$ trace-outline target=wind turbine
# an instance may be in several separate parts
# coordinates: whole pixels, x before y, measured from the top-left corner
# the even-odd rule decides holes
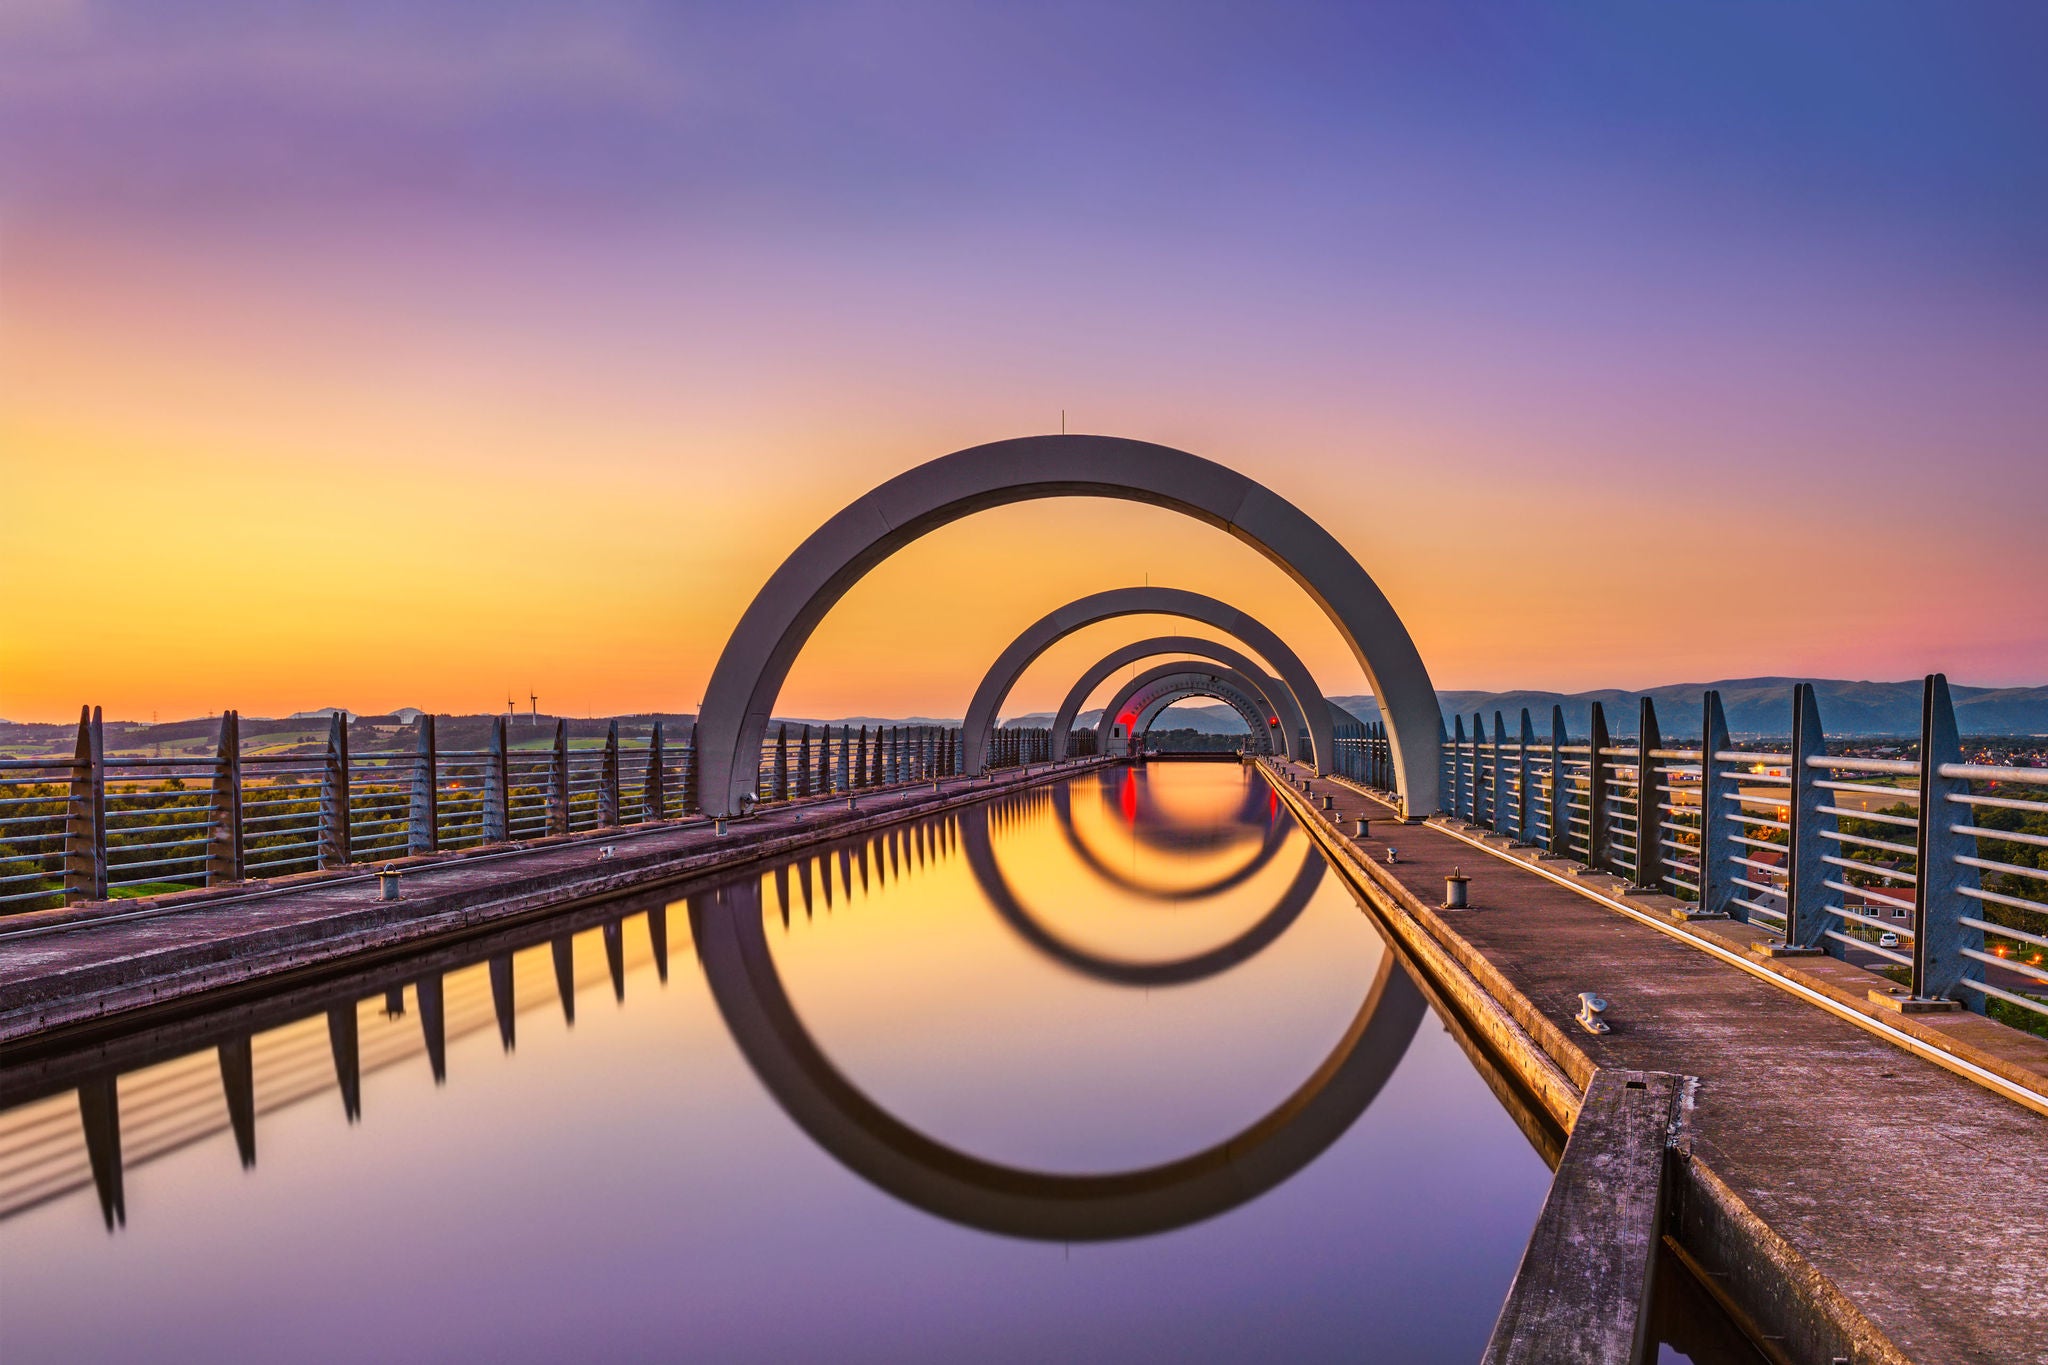
[[[530,692],[530,702],[532,709],[532,723],[536,728],[538,723],[537,702],[537,693]]]

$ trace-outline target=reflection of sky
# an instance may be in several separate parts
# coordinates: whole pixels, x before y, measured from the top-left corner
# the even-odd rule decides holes
[[[562,1027],[545,944],[521,955],[518,1048],[500,1053],[480,967],[449,977],[449,1078],[436,1090],[416,1046],[417,1021],[363,1010],[366,1072],[361,1124],[346,1126],[331,1085],[259,1122],[257,1169],[243,1174],[225,1131],[128,1170],[128,1228],[109,1238],[88,1188],[0,1224],[9,1300],[0,1335],[10,1365],[48,1359],[584,1357],[599,1342],[609,1358],[817,1359],[1306,1358],[1351,1354],[1360,1338],[1400,1360],[1476,1359],[1547,1184],[1547,1172],[1441,1027],[1427,1017],[1391,1081],[1348,1133],[1290,1181],[1216,1220],[1141,1241],[1061,1247],[992,1237],[931,1218],[864,1183],[815,1146],[769,1099],[737,1053],[696,971],[681,910],[671,916],[672,978],[659,985],[642,924],[628,924],[626,1004],[614,1007],[596,931],[578,941],[582,986],[574,1031]],[[766,923],[777,967],[806,1026],[847,1076],[899,1116],[965,1151],[1049,1170],[1093,1170],[1184,1154],[1233,1133],[1306,1079],[1344,1030],[1381,962],[1381,942],[1333,879],[1267,952],[1207,983],[1149,993],[1092,983],[1038,958],[985,908],[957,856],[941,856],[891,882],[794,909],[786,932],[769,891]],[[1132,920],[1158,928],[1149,948],[1163,957],[1253,920],[1274,888],[1261,877],[1179,926],[1173,906],[1110,894],[1082,879],[1043,804],[1002,830],[996,849],[1020,893],[1137,948]],[[1178,810],[1222,809],[1198,790],[1242,780],[1234,766],[1184,765]],[[257,1038],[258,1100],[293,1082],[273,1061],[302,1026]],[[125,1078],[131,1148],[149,1129],[150,1076]],[[187,1068],[191,1092],[212,1100],[210,1056]],[[306,1067],[325,1063],[317,1019]],[[1300,835],[1274,861],[1295,863]]]
[[[905,464],[979,440],[1073,424],[1182,444],[1244,468],[1312,507],[1388,586],[1444,686],[1613,685],[1764,673],[2039,680],[2043,481],[2043,17],[2037,8],[1880,5],[1503,7],[677,6],[130,4],[32,0],[0,9],[0,421],[14,522],[0,570],[30,600],[67,600],[33,652],[9,638],[0,715],[58,716],[89,695],[127,714],[409,704],[482,711],[530,683],[568,712],[690,707],[741,604],[805,527]],[[1070,596],[1158,574],[1269,614],[1337,693],[1359,689],[1355,669],[1291,584],[1216,533],[1126,509],[995,515],[934,540],[854,594],[791,682],[790,711],[951,714],[1010,632]],[[230,544],[183,543],[179,583],[237,582],[234,613],[179,591],[139,612],[132,591],[173,526],[209,517],[245,528]],[[341,582],[387,646],[372,652],[311,608]],[[113,548],[89,564],[61,552],[82,489]],[[1625,525],[1648,525],[1657,581],[1612,572]],[[1884,587],[1819,605],[1784,582],[1849,573]],[[1020,704],[1050,708],[1073,671],[1028,679]],[[1782,536],[1775,518],[1823,518],[1854,533]],[[1933,545],[2001,545],[1997,574]],[[1455,494],[1459,522],[1390,510]],[[1556,591],[1504,592],[1537,565]],[[1743,556],[1733,576],[1705,564],[1709,546]],[[1612,623],[1580,610],[1593,581]]]

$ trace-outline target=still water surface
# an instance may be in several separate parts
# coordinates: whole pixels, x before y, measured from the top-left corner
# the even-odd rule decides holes
[[[714,1359],[719,1360],[1477,1360],[1548,1185],[1548,1169],[1344,888],[1258,778],[1232,763],[1166,763],[1082,777],[849,844],[682,899],[646,898],[510,934],[123,1041],[117,1078],[78,1058],[10,1078],[0,1129],[0,1355],[11,1365],[45,1361]]]

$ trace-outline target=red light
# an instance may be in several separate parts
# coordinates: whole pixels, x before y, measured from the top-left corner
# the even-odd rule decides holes
[[[1136,713],[1132,712],[1127,712],[1119,715],[1119,723],[1128,731],[1135,727]]]
[[[1277,727],[1280,723],[1279,718],[1275,717],[1269,717],[1269,726]]]

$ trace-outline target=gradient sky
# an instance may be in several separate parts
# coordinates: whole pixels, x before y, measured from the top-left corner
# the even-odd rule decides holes
[[[2036,5],[1213,6],[262,4],[0,0],[0,716],[56,720],[93,701],[124,717],[345,706],[494,710],[510,690],[566,714],[695,708],[726,633],[779,558],[838,506],[909,465],[981,441],[1068,426],[1173,443],[1247,471],[1321,518],[1389,592],[1441,687],[1631,686],[1760,674],[2048,682],[2048,10]],[[1153,509],[1061,501],[987,514],[929,537],[861,583],[814,638],[782,695],[786,714],[959,714],[974,680],[1017,629],[1070,596],[1146,580],[1219,594],[1268,616],[1334,695],[1364,689],[1337,636],[1278,571],[1222,534]],[[1100,626],[1035,666],[1013,701],[1048,710],[1090,658],[1161,623]]]

